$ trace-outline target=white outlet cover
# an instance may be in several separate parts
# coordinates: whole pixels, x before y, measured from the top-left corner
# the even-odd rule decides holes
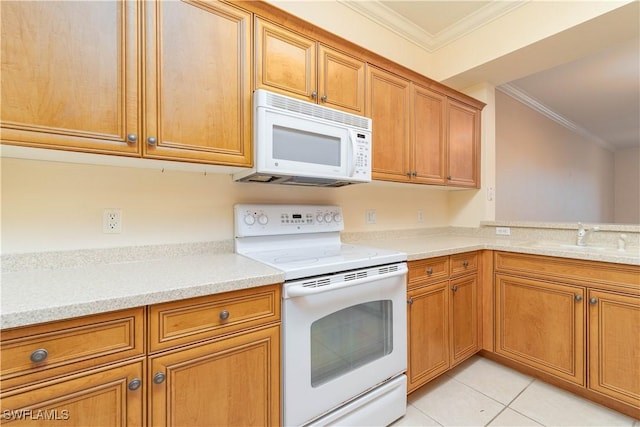
[[[122,213],[121,209],[109,208],[111,209],[104,209],[103,214],[103,233],[108,234],[120,234],[122,231]]]

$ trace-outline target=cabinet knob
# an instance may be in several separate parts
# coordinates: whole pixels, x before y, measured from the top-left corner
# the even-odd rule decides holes
[[[132,143],[137,141],[137,135],[132,133],[128,133],[130,134],[127,134],[127,141]]]
[[[311,96],[313,99],[317,99],[317,91],[313,91],[311,94]]]
[[[220,320],[227,320],[229,318],[230,314],[228,310],[224,310],[220,312],[219,315]]]
[[[597,298],[593,297],[591,298],[590,298],[589,302],[592,306],[593,305],[597,304],[598,301]]]
[[[457,292],[458,288],[458,286],[456,285],[452,286],[451,288],[453,292]]]
[[[42,362],[47,359],[48,355],[48,351],[46,349],[42,348],[34,351],[30,356],[30,360],[34,363],[38,363]]]
[[[321,100],[322,102],[326,102],[328,98],[327,95],[323,95],[321,98]]]
[[[166,376],[164,373],[160,372],[159,372],[155,374],[153,378],[153,382],[156,384],[160,384],[164,382],[166,378]]]
[[[452,180],[452,176],[447,176],[447,180]]]
[[[416,177],[417,175],[417,171],[412,171],[412,176]]]
[[[156,145],[157,143],[157,139],[154,137],[148,137],[147,139],[147,143],[150,145]]]
[[[469,263],[466,259],[465,261],[463,261],[462,265],[464,266],[462,267],[466,267],[465,268],[469,266]]]
[[[578,302],[582,301],[583,297],[581,295],[577,294],[574,296],[574,300]]]
[[[413,299],[411,298],[410,297],[407,301],[408,304],[411,305],[413,304]]]
[[[406,175],[407,173],[407,176],[411,177],[410,176],[412,175],[412,171],[407,171]]]
[[[129,390],[134,391],[140,388],[142,384],[142,382],[139,378],[135,378],[129,382],[128,387]]]
[[[426,270],[427,275],[431,275],[433,274],[433,270],[431,267]]]

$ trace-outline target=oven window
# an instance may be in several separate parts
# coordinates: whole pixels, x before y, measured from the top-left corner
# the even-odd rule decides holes
[[[332,166],[340,166],[341,152],[341,142],[340,138],[293,129],[275,125],[273,127],[273,158],[276,159]]]
[[[379,300],[355,305],[333,313],[312,323],[311,328],[311,387],[316,387],[331,380],[391,353],[393,349],[392,316],[392,300]]]

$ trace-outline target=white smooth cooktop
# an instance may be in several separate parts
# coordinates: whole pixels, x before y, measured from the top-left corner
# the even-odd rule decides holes
[[[337,206],[313,205],[247,205],[241,204],[234,207],[236,252],[285,272],[285,280],[329,274],[398,262],[407,261],[407,255],[403,252],[366,246],[343,244],[340,240],[340,232],[344,227],[341,208]]]

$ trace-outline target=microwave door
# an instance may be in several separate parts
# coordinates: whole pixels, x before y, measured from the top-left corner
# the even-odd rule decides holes
[[[266,111],[265,139],[264,144],[265,167],[274,173],[330,178],[337,177],[343,177],[350,172],[347,168],[346,161],[349,155],[347,151],[347,140],[351,138],[347,129],[311,120],[307,118],[303,119],[278,112],[277,114]]]

